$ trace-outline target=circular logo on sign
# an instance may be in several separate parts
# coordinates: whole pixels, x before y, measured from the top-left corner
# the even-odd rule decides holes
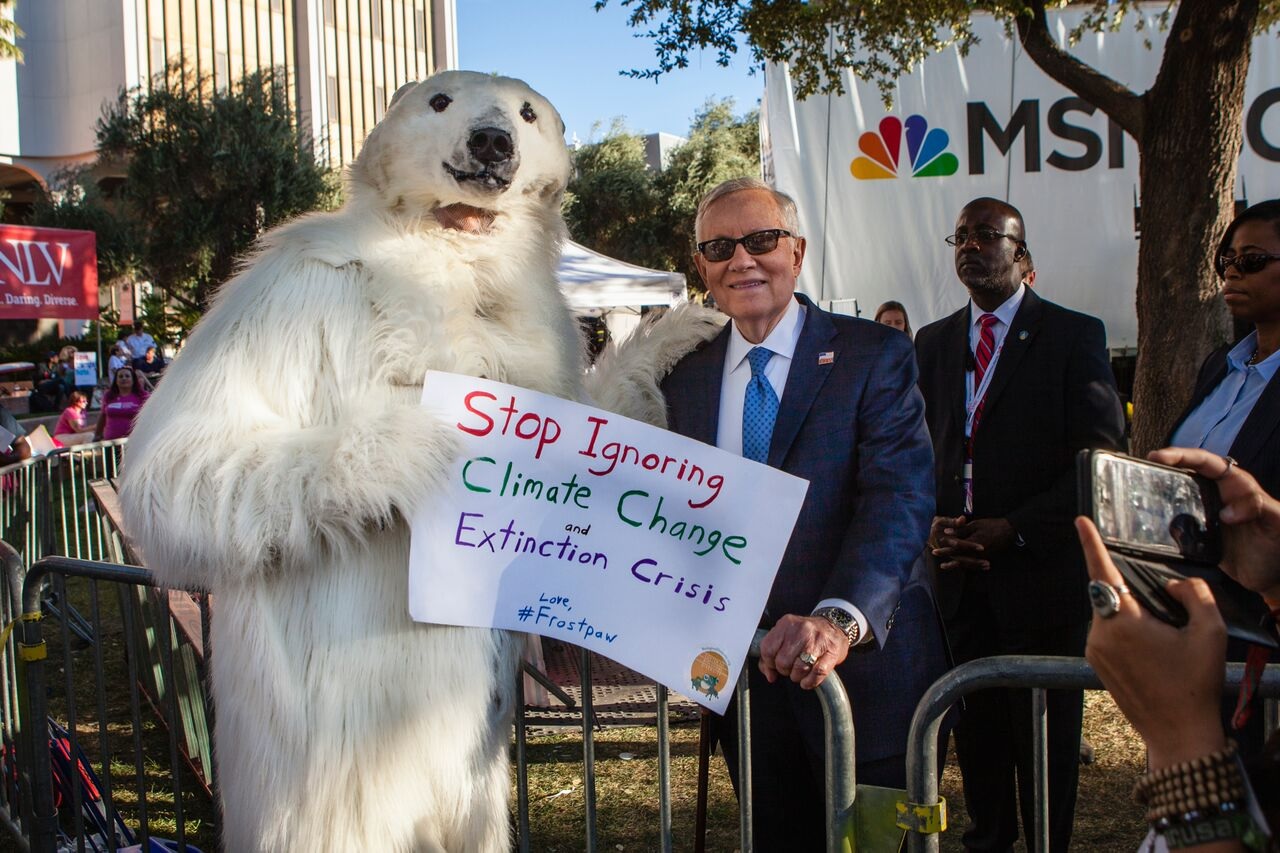
[[[718,697],[720,688],[727,682],[729,672],[727,660],[722,653],[714,649],[704,649],[693,661],[691,667],[691,685],[694,690],[710,698]]]

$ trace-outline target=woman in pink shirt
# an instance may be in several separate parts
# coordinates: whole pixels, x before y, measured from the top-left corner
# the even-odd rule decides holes
[[[103,398],[101,414],[94,431],[94,440],[109,440],[127,437],[131,431],[134,419],[149,395],[145,382],[139,380],[133,367],[121,367],[117,371],[110,387]]]
[[[86,422],[85,411],[89,399],[82,392],[74,391],[69,396],[69,405],[62,413],[56,425],[53,435],[62,446],[70,446],[84,443],[89,441],[93,438],[94,432]]]

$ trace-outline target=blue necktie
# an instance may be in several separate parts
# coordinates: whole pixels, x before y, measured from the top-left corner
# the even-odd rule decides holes
[[[746,388],[743,413],[743,456],[754,461],[766,462],[772,434],[779,406],[779,400],[763,371],[774,353],[765,347],[755,347],[746,355],[752,369],[752,376]]]

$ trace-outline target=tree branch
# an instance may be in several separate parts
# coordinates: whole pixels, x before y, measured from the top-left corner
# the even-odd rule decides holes
[[[1048,27],[1044,0],[1030,0],[1029,13],[1016,16],[1016,25],[1023,48],[1040,69],[1053,79],[1096,106],[1110,117],[1141,144],[1145,121],[1145,107],[1143,98],[1118,82],[1063,50],[1052,37]]]

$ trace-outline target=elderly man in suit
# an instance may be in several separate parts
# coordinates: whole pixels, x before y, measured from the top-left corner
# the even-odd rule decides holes
[[[1015,207],[993,198],[978,198],[964,207],[947,242],[954,246],[956,272],[971,298],[961,310],[920,330],[916,342],[929,428],[934,444],[938,515],[929,537],[937,561],[937,595],[957,663],[997,654],[1083,655],[1090,614],[1084,560],[1071,522],[1077,511],[1075,455],[1083,448],[1120,448],[1123,438],[1123,415],[1108,360],[1103,325],[1098,319],[1063,308],[1037,296],[1028,285],[1034,279],[1022,217]],[[1027,690],[990,690],[969,697],[955,729],[956,745],[971,824],[962,840],[968,850],[1008,851],[1018,836],[1019,799],[1024,830],[1032,828],[1033,793],[1030,697]],[[1067,851],[1074,809],[1082,717],[1082,693],[1050,690],[1048,701],[1050,851]],[[1036,849],[1033,833],[1027,832],[1028,850]]]
[[[904,783],[906,739],[911,714],[923,691],[946,668],[941,637],[921,552],[934,506],[930,447],[909,339],[889,327],[825,312],[794,290],[806,251],[793,200],[759,181],[741,178],[713,188],[701,202],[696,219],[697,267],[721,310],[732,319],[719,336],[678,363],[664,382],[670,429],[806,478],[811,485],[761,619],[767,632],[758,669],[750,667],[753,806],[756,848],[767,851],[823,849],[823,719],[813,688],[834,672],[851,695],[856,731],[858,782],[901,787]],[[734,784],[738,761],[734,707],[715,726]]]

